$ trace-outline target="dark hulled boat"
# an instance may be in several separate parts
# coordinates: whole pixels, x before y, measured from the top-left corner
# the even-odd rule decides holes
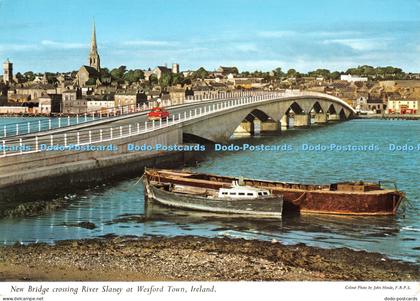
[[[303,213],[332,214],[345,215],[395,215],[400,204],[405,197],[404,193],[396,189],[387,189],[382,187],[381,183],[351,182],[346,182],[323,185],[302,184],[263,180],[250,179],[246,179],[208,174],[185,171],[146,169],[144,177],[149,181],[153,181],[157,183],[167,183],[180,185],[193,188],[218,189],[231,187],[232,182],[239,181],[248,186],[258,188],[263,188],[268,190],[274,195],[278,194],[283,196],[284,208],[285,211],[293,207]]]
[[[283,205],[282,195],[273,195],[269,190],[261,188],[257,188],[244,185],[240,185],[236,182],[230,183],[231,187],[218,189],[204,188],[186,185],[181,185],[169,182],[163,181],[157,176],[152,176],[153,172],[147,170],[143,179],[147,198],[154,200],[163,205],[183,209],[209,212],[214,213],[257,217],[260,218],[268,218],[281,219],[282,215]]]

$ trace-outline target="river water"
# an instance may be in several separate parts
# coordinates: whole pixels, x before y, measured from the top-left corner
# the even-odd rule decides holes
[[[405,191],[409,201],[396,217],[347,217],[315,215],[285,216],[282,221],[256,221],[155,207],[149,209],[145,218],[143,186],[134,178],[111,185],[105,185],[65,196],[69,201],[69,206],[49,214],[35,217],[0,219],[0,241],[6,244],[17,242],[52,242],[60,240],[98,237],[111,234],[140,236],[157,235],[169,236],[190,235],[217,237],[223,236],[249,239],[276,240],[286,244],[304,243],[308,245],[329,248],[345,247],[382,253],[391,258],[420,263],[420,186],[420,152],[417,148],[420,143],[420,121],[359,120],[308,129],[295,129],[285,132],[280,136],[233,139],[232,143],[236,145],[282,145],[289,148],[285,151],[265,151],[209,152],[206,160],[190,170],[226,175],[297,182],[322,183],[349,180],[396,180],[399,189]],[[82,221],[93,222],[97,227],[91,230],[73,226]],[[331,150],[306,150],[307,146],[318,147],[330,147],[332,143],[338,146]],[[339,150],[349,145],[358,148],[349,151]],[[393,145],[402,149],[392,150]],[[415,150],[404,150],[411,147]]]

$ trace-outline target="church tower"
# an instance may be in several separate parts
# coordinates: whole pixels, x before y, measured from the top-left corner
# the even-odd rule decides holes
[[[12,83],[13,81],[13,64],[7,59],[3,64],[3,81],[5,84]]]
[[[100,58],[97,50],[96,31],[96,27],[94,22],[92,36],[91,47],[89,57],[89,66],[94,68],[95,69],[99,72],[100,72]]]

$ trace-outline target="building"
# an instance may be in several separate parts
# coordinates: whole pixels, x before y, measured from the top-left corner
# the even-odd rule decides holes
[[[41,96],[47,94],[58,94],[58,90],[57,89],[54,85],[50,84],[34,84],[36,85],[18,86],[13,90],[9,90],[9,98],[14,96],[12,95],[14,94],[25,95],[29,95],[32,100],[36,99]]]
[[[78,86],[83,87],[88,85],[92,86],[100,83],[100,58],[97,47],[96,34],[96,27],[94,23],[92,35],[91,46],[88,61],[89,65],[83,65],[79,70],[76,76],[76,82]]]
[[[92,36],[91,47],[89,57],[89,66],[95,69],[99,72],[100,72],[100,57],[98,53],[96,35],[96,26],[94,22]]]
[[[3,64],[3,81],[6,85],[7,84],[13,83],[13,64],[7,59]]]
[[[165,66],[157,66],[153,71],[153,75],[154,73],[159,81],[163,75],[164,74],[171,74],[172,72],[173,71]]]
[[[114,97],[115,108],[116,107],[133,106],[137,106],[138,104],[142,104],[147,102],[147,98],[146,94],[137,90],[138,91],[129,91],[117,92]]]
[[[69,114],[82,114],[87,112],[87,104],[85,99],[81,99],[79,91],[75,90],[67,90],[62,92],[62,113]]]
[[[78,85],[78,86],[82,87],[89,86],[93,86],[97,84],[100,77],[100,73],[94,68],[89,66],[83,65],[79,70],[76,76],[76,81]]]
[[[173,74],[177,74],[181,71],[180,70],[179,64],[175,63],[173,63],[172,66],[172,72]]]
[[[238,68],[236,67],[228,67],[220,66],[216,71],[224,75],[233,74],[235,75],[239,73]]]
[[[177,86],[175,87],[170,87],[169,90],[169,96],[171,103],[171,105],[174,105],[183,104],[185,100],[188,96],[193,96],[194,94],[192,90],[186,87]]]
[[[36,100],[34,100],[34,102],[38,101],[39,112],[42,114],[48,114],[53,113],[58,114],[62,112],[62,94],[46,94],[41,96]]]
[[[388,101],[387,108],[387,112],[390,114],[416,114],[419,112],[420,100],[410,99],[389,99]]]
[[[340,80],[350,82],[367,82],[368,80],[368,78],[366,77],[353,76],[353,75],[348,74],[346,75],[342,75],[340,76]]]
[[[101,112],[102,114],[106,114],[107,112],[111,112],[114,108],[114,99],[108,96],[102,96],[94,95],[96,96],[92,96],[86,97],[87,111],[88,112]]]

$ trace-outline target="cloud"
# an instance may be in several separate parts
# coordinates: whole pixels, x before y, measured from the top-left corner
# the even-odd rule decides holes
[[[7,51],[11,52],[14,51],[18,51],[16,52],[23,51],[34,50],[39,49],[39,45],[33,44],[0,44],[0,51]]]
[[[366,51],[382,49],[388,45],[387,41],[383,39],[379,40],[380,39],[363,39],[359,38],[361,39],[332,39],[324,40],[322,43],[326,45],[336,44],[345,46],[357,51]]]
[[[297,35],[297,32],[293,31],[259,31],[261,32],[257,32],[257,36],[264,38],[280,38],[293,36]]]
[[[75,43],[59,42],[48,40],[42,40],[41,43],[41,45],[46,47],[58,49],[79,49],[88,48],[88,46],[87,44],[79,43]]]
[[[172,46],[177,44],[176,42],[170,41],[149,40],[148,40],[134,40],[130,41],[126,41],[122,43],[123,45],[130,46]]]
[[[252,43],[238,43],[233,46],[234,49],[241,52],[257,52],[258,50],[258,46]]]

